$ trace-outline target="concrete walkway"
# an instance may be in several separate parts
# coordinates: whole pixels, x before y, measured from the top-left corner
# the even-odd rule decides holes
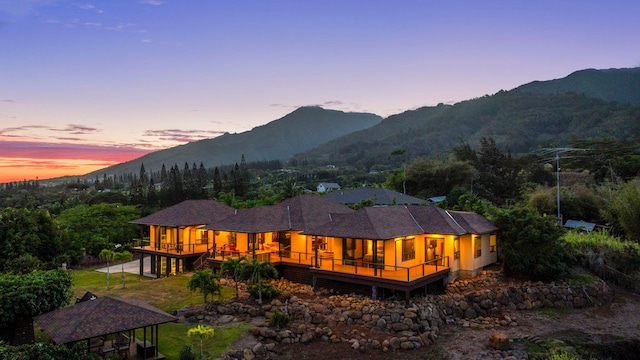
[[[139,259],[130,262],[124,263],[124,272],[131,273],[139,276],[140,267],[140,263]],[[108,272],[112,274],[122,272],[123,264],[118,264],[97,269],[95,270],[101,272],[106,273]],[[144,276],[156,278],[155,274],[151,274],[151,256],[144,257],[143,272]]]

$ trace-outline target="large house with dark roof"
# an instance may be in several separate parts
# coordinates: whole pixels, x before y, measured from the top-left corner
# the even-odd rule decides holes
[[[278,204],[236,211],[223,205],[217,206],[192,203],[203,207],[209,206],[211,210],[202,209],[169,222],[164,215],[153,215],[133,222],[141,224],[149,224],[164,219],[162,223],[151,224],[151,243],[135,250],[158,257],[155,262],[159,276],[204,265],[217,270],[227,258],[243,256],[273,263],[279,271],[280,275],[291,280],[346,292],[356,291],[376,297],[387,291],[402,291],[408,299],[412,292],[425,290],[434,284],[440,286],[458,277],[473,277],[484,267],[497,261],[496,242],[496,227],[483,217],[475,213],[444,210],[436,206],[407,205],[366,207],[356,211],[317,195],[301,195]],[[172,253],[179,250],[184,257],[188,253],[199,258],[172,265],[178,258]],[[181,203],[163,211],[174,214],[190,204]],[[164,268],[157,263],[167,259],[170,268]],[[168,230],[172,234],[170,239],[165,238]],[[173,244],[166,250],[163,244]]]

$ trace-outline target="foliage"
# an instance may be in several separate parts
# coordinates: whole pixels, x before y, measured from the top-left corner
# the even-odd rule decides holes
[[[87,254],[97,256],[103,248],[114,248],[115,243],[126,244],[139,235],[139,226],[129,223],[129,221],[140,218],[140,211],[134,206],[123,206],[119,204],[111,204],[104,203],[93,205],[81,205],[62,211],[59,217],[55,221],[59,228],[66,230],[71,242],[76,246],[80,248],[84,248]]]
[[[204,352],[207,357],[214,359],[219,358],[230,350],[231,345],[244,336],[251,329],[252,325],[247,323],[239,323],[241,324],[216,328],[214,338],[203,340]],[[187,337],[187,331],[195,325],[191,324],[175,323],[160,324],[158,347],[167,359],[178,359],[180,355],[180,351],[184,344],[193,342],[194,338]],[[138,337],[142,336],[141,333]]]
[[[247,290],[252,297],[259,299],[259,303],[261,303],[261,299],[272,299],[278,296],[280,293],[279,289],[275,285],[263,280],[258,283],[250,284],[247,288]]]
[[[117,251],[119,252],[114,252],[113,257],[114,264],[115,263],[121,262],[122,282],[122,288],[125,288],[125,280],[124,263],[127,262],[131,261],[133,259],[133,255],[131,252],[127,251]]]
[[[58,232],[50,214],[45,210],[20,208],[22,209],[9,208],[5,208],[0,211],[0,259],[17,259],[24,255],[28,254],[44,262],[57,262],[58,257],[67,250],[73,250],[64,247]],[[0,261],[0,271],[8,264]]]
[[[25,344],[11,350],[7,349],[4,354],[0,350],[0,358],[4,359],[27,360],[56,360],[60,359],[73,360],[93,360],[98,358],[97,355],[91,353],[87,353],[85,344],[77,344],[71,348],[64,345],[58,345],[43,343],[35,343],[33,344]]]
[[[25,274],[29,273],[34,270],[39,270],[43,268],[43,264],[39,259],[32,255],[27,253],[22,255],[15,259],[10,259],[6,260],[4,267],[4,272],[10,272],[18,274]]]
[[[204,270],[199,270],[194,273],[189,280],[187,287],[191,292],[198,290],[203,294],[203,300],[206,304],[208,295],[218,295],[218,297],[221,297],[222,288],[218,280],[218,276],[213,273],[211,269]]]
[[[435,196],[449,195],[454,188],[459,187],[469,187],[471,183],[473,168],[467,163],[460,161],[449,161],[445,162],[436,160],[429,160],[417,157],[413,159],[406,164],[406,170],[401,173],[396,172],[390,176],[384,185],[399,192],[404,192],[403,185],[405,179],[406,193],[423,198],[427,198]],[[438,182],[433,180],[438,178]]]
[[[106,261],[107,273],[106,281],[107,291],[110,287],[110,262],[112,262],[116,253],[112,250],[108,249],[102,249],[99,254],[99,258]]]
[[[270,318],[269,319],[269,325],[278,329],[286,327],[291,321],[291,317],[289,315],[282,311],[278,309],[274,310]]]
[[[634,289],[640,286],[637,280],[640,276],[640,244],[629,241],[624,241],[607,233],[606,231],[601,230],[589,233],[577,232],[569,232],[564,235],[564,239],[568,249],[575,258],[584,266],[592,270],[601,276],[614,281],[629,288]]]
[[[607,205],[603,210],[603,217],[613,225],[619,225],[628,239],[633,241],[640,242],[640,215],[640,179],[636,179],[623,185],[612,193]]]
[[[505,273],[512,275],[521,275],[536,280],[554,280],[565,274],[567,270],[568,254],[561,240],[564,230],[558,223],[557,218],[541,215],[532,209],[521,206],[516,206],[511,209],[501,209],[493,208],[489,217],[500,229],[501,254],[503,258]]]
[[[263,283],[262,278],[276,278],[279,274],[271,262],[261,262],[254,258],[252,261],[245,263],[242,270],[243,278],[249,279],[251,285],[257,286],[258,303],[262,305],[263,288],[264,284]],[[277,295],[275,287],[273,289],[269,289],[269,295]]]
[[[50,270],[48,271],[34,271],[28,274],[0,274],[0,318],[1,329],[8,336],[13,336],[7,332],[13,330],[15,336],[20,327],[24,327],[23,321],[31,322],[31,317],[60,308],[68,304],[71,298],[72,276],[67,270]],[[33,338],[32,332],[29,337]]]
[[[243,268],[246,262],[246,257],[242,256],[241,257],[235,258],[230,257],[225,260],[221,265],[221,272],[223,275],[232,277],[235,283],[236,300],[239,296],[239,282],[242,276]]]
[[[191,344],[185,344],[180,351],[180,360],[195,360],[196,356],[193,350],[193,348]]]
[[[193,328],[192,328],[187,331],[187,337],[198,337],[200,340],[200,356],[203,357],[203,341],[204,339],[213,337],[215,332],[213,328],[209,326],[199,325]]]

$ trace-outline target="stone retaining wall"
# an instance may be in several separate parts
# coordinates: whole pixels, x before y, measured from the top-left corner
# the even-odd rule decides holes
[[[203,310],[196,311],[191,308],[185,308],[175,313],[183,322],[206,323],[217,326],[258,317],[269,318],[276,309],[286,312],[293,320],[286,329],[275,329],[263,324],[256,326],[252,332],[261,343],[257,349],[246,349],[242,355],[247,360],[258,354],[273,349],[274,344],[304,343],[312,341],[349,342],[353,348],[363,351],[370,349],[391,350],[420,348],[436,341],[440,328],[446,324],[459,324],[463,326],[490,328],[502,326],[517,326],[510,313],[514,311],[536,309],[545,307],[564,308],[578,308],[601,305],[610,301],[612,296],[609,288],[601,279],[585,285],[562,283],[542,283],[538,282],[506,283],[499,273],[486,273],[473,280],[459,280],[449,284],[444,294],[413,297],[410,307],[405,307],[404,301],[374,300],[354,295],[333,295],[315,296],[310,287],[281,280],[276,282],[283,291],[285,300],[275,299],[261,306],[256,305],[254,300],[232,301]],[[367,332],[355,330],[363,327]]]

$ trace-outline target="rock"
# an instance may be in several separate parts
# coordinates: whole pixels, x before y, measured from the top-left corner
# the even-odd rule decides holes
[[[497,350],[501,350],[505,351],[509,349],[509,338],[503,333],[493,333],[489,338],[489,345],[493,348]]]
[[[244,350],[243,355],[243,359],[246,360],[251,360],[255,359],[255,355],[252,351],[252,350],[247,348],[247,349]]]
[[[300,342],[303,343],[307,343],[312,341],[314,337],[315,333],[316,332],[312,332],[308,331],[301,335]]]

